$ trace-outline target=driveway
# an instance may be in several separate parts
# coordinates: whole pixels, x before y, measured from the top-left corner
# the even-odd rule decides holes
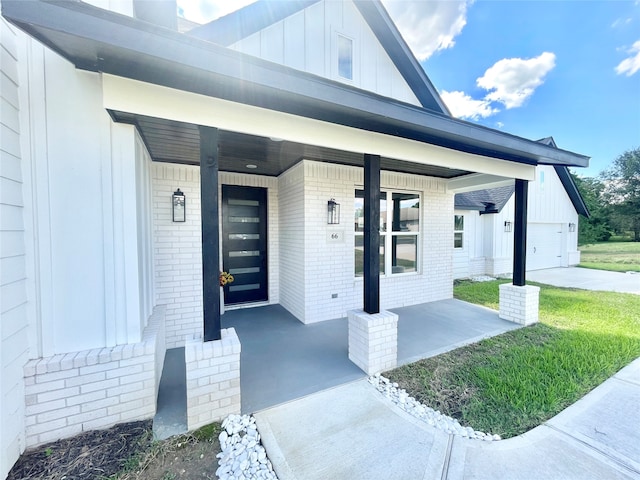
[[[591,269],[572,267],[565,268],[561,267],[527,272],[526,276],[527,280],[555,286],[590,290],[609,291],[627,293],[640,294],[640,273],[622,273]]]

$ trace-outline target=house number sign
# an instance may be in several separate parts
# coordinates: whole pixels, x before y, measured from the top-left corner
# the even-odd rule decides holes
[[[342,231],[335,230],[331,230],[327,232],[327,242],[332,243],[343,243],[344,241],[344,232]]]

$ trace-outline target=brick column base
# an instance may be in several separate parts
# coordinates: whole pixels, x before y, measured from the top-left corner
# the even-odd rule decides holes
[[[397,367],[397,328],[398,316],[392,312],[384,311],[377,314],[368,314],[362,310],[348,311],[349,345],[349,359],[364,371],[370,375]]]
[[[188,430],[193,430],[213,422],[221,420],[231,414],[241,414],[240,363],[241,346],[234,328],[221,330],[221,339],[216,341],[203,342],[202,338],[195,338],[187,341],[185,347],[186,376],[187,388],[187,424]]]
[[[499,287],[499,317],[525,326],[537,323],[539,314],[539,287],[528,285],[522,286],[518,286],[510,284],[501,284]]]

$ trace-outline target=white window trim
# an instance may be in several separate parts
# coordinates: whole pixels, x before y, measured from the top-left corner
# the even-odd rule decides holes
[[[465,225],[464,214],[454,214],[454,227],[453,231],[454,235],[454,250],[464,250],[465,246],[465,231],[464,229]],[[463,229],[459,230],[455,228],[455,217],[462,217],[463,225]],[[460,247],[456,247],[455,244],[455,233],[461,233],[462,235],[462,244]]]
[[[381,188],[381,194],[385,194],[387,203],[386,218],[386,225],[392,225],[393,217],[393,209],[388,207],[392,203],[389,199],[389,194],[400,193],[417,194],[420,207],[419,228],[417,232],[393,232],[392,229],[387,229],[379,234],[385,238],[385,273],[380,274],[380,279],[389,278],[395,278],[407,276],[421,275],[421,270],[423,223],[423,197],[422,192],[417,191],[389,188]],[[411,272],[395,273],[392,272],[392,255],[390,254],[392,246],[392,240],[393,236],[415,236],[417,244],[416,247],[416,271]],[[364,232],[354,232],[354,243],[356,236],[364,236]],[[364,186],[355,186],[354,191],[354,200],[355,200],[355,190],[363,190]],[[363,277],[355,276],[354,270],[354,279],[362,281]]]
[[[331,37],[330,72],[333,79],[352,85],[356,85],[359,84],[359,45],[357,41],[356,35],[348,33],[343,30],[333,28]],[[339,54],[338,39],[339,35],[352,41],[352,78],[350,79],[344,77],[339,74]]]

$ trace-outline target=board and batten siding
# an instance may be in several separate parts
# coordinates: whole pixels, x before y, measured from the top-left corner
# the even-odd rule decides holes
[[[580,262],[580,253],[577,247],[579,217],[554,168],[550,166],[537,166],[535,180],[530,182],[528,195],[527,270],[575,265]],[[468,225],[476,231],[471,233],[477,236],[480,232],[482,248],[477,244],[475,249],[468,254],[468,268],[463,267],[466,252],[454,252],[454,278],[461,278],[479,274],[478,269],[484,263],[484,273],[488,275],[499,275],[512,273],[513,267],[513,232],[504,232],[504,222],[514,222],[515,196],[512,195],[500,213],[480,216],[480,222]],[[574,223],[576,227],[574,232],[569,232],[569,223]],[[471,211],[464,211],[465,217],[478,213]],[[465,222],[465,235],[468,226]]]
[[[23,170],[20,143],[20,113],[19,90],[20,80],[18,72],[19,41],[16,29],[0,17],[0,229],[0,349],[2,353],[0,362],[0,429],[0,478],[4,478],[25,447],[24,430],[24,390],[23,367],[28,358],[28,330],[27,309],[25,227],[24,219]]]
[[[283,65],[344,83],[388,97],[420,106],[419,101],[354,4],[350,1],[323,1],[314,4],[282,20],[231,45],[230,48]],[[353,41],[353,80],[347,80],[337,75],[337,34],[346,36]]]
[[[24,55],[19,64],[20,77],[28,80],[28,84],[20,87],[23,165],[25,169],[26,247],[29,257],[27,292],[30,299],[30,359],[139,342],[151,311],[152,291],[151,273],[139,260],[140,255],[149,260],[151,249],[151,225],[138,222],[138,217],[150,216],[150,195],[149,160],[133,126],[113,123],[102,105],[102,78],[100,74],[82,71],[36,41],[23,36],[21,51]]]

